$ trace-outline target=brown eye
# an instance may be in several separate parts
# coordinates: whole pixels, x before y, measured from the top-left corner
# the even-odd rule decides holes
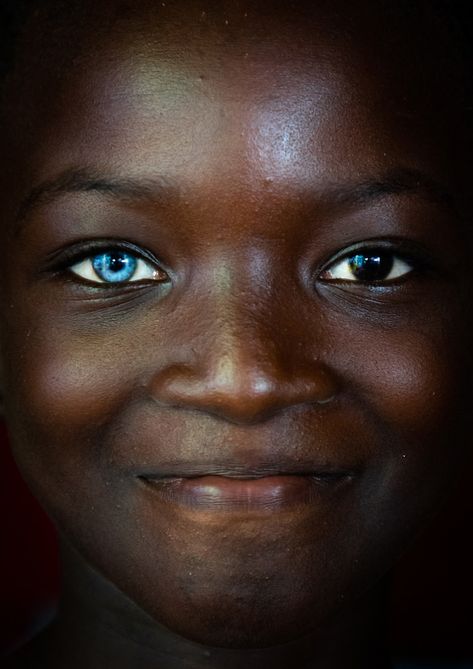
[[[371,283],[378,283],[391,280],[396,279],[405,275],[412,271],[413,267],[404,260],[391,251],[386,249],[359,249],[359,250],[338,260],[323,272],[321,276],[322,280],[332,280],[356,282]]]

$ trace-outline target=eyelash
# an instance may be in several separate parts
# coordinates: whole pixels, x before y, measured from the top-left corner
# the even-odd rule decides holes
[[[378,286],[389,285],[405,280],[405,277],[426,266],[425,260],[410,253],[403,252],[399,247],[395,247],[372,243],[358,245],[352,248],[350,252],[343,251],[329,261],[318,275],[318,279],[325,282],[348,283],[363,285],[374,285]]]
[[[343,249],[329,258],[318,272],[317,280],[327,284],[337,284],[347,286],[355,286],[368,289],[372,287],[380,290],[401,285],[410,279],[419,278],[431,272],[437,273],[441,271],[441,267],[437,261],[422,244],[401,238],[382,238],[376,239],[363,240]],[[381,255],[390,258],[392,262],[390,278],[382,278],[378,280],[349,279],[345,277],[339,277],[331,278],[327,276],[328,271],[333,269],[336,265],[359,256],[374,256]]]
[[[70,280],[96,287],[105,288],[114,288],[137,284],[157,282],[162,283],[170,280],[167,272],[162,268],[162,264],[151,253],[144,249],[131,244],[119,243],[114,241],[109,243],[93,244],[72,247],[61,254],[61,258],[54,268],[55,273],[66,274]],[[106,272],[106,256],[115,256],[115,266],[121,257],[121,262],[125,257],[132,260],[124,263],[126,272],[127,266],[131,273],[125,280],[113,281],[108,281],[100,276],[96,270]],[[117,266],[114,271],[120,272]],[[137,276],[134,280],[129,280]]]
[[[131,244],[104,241],[99,244],[95,243],[79,247],[73,247],[62,254],[60,265],[56,267],[56,271],[68,274],[70,279],[100,288],[114,288],[140,284],[169,281],[169,276],[155,256],[146,250]],[[385,240],[368,240],[344,249],[330,258],[318,273],[316,279],[326,283],[385,286],[402,282],[409,275],[428,266],[429,260],[426,253],[401,240],[389,242]],[[349,272],[353,272],[353,264],[356,270],[363,272],[362,263],[368,258],[372,259],[378,255],[378,268],[384,264],[384,269],[390,269],[389,274],[394,276],[373,280],[360,279],[356,277],[349,279]],[[115,255],[115,265],[126,264],[131,273],[124,280],[110,281],[102,278],[107,269],[103,266]],[[339,268],[352,260],[351,267]],[[338,267],[338,276],[330,276],[329,272],[333,274]],[[132,261],[124,262],[125,257]],[[103,272],[101,277],[97,270]],[[111,271],[119,272],[119,268]]]

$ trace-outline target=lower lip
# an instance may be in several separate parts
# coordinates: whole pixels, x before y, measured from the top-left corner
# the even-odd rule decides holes
[[[314,501],[323,490],[329,491],[352,478],[347,474],[333,474],[329,476],[279,475],[248,479],[242,479],[213,475],[208,475],[189,478],[161,479],[145,479],[146,483],[151,485],[165,501],[193,508],[219,510],[270,510],[297,505],[304,505]]]

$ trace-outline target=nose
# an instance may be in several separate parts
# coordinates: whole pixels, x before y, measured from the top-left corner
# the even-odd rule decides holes
[[[214,361],[212,366],[200,372],[192,365],[182,364],[168,366],[153,377],[151,395],[161,404],[201,411],[221,418],[229,422],[240,424],[251,424],[263,421],[290,407],[303,404],[324,404],[332,400],[337,392],[337,385],[333,374],[324,366],[316,362],[305,367],[304,372],[290,377],[279,367],[244,357],[237,357],[232,350]]]
[[[201,411],[236,424],[251,424],[266,420],[270,417],[291,407],[304,404],[324,404],[336,397],[338,386],[336,375],[330,368],[296,343],[292,345],[286,334],[283,346],[264,326],[245,328],[231,334],[228,322],[217,318],[218,325],[205,338],[199,337],[193,350],[193,359],[168,364],[155,372],[150,382],[149,393],[160,404]]]

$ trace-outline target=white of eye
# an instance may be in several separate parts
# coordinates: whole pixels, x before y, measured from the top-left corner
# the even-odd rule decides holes
[[[354,275],[349,262],[353,255],[342,259],[323,272],[323,279],[334,279],[355,282],[360,282],[360,280]],[[394,258],[392,267],[388,275],[382,279],[375,281],[378,282],[387,281],[398,278],[412,271],[413,267],[399,257],[395,256]]]
[[[135,271],[128,279],[116,282],[122,284],[135,282],[145,280],[163,280],[162,272],[150,263],[140,258],[136,258],[137,263]],[[84,259],[74,265],[70,266],[69,270],[78,276],[90,282],[109,284],[114,283],[111,281],[107,281],[98,275],[93,266],[92,260],[96,256],[92,256]]]

